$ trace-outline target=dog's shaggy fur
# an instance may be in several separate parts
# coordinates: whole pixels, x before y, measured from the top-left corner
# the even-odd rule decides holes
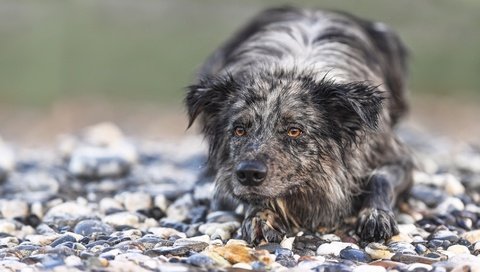
[[[366,21],[345,13],[321,10],[308,10],[285,7],[265,10],[215,52],[200,69],[198,83],[189,87],[186,101],[191,125],[197,117],[201,117],[201,125],[210,145],[207,175],[215,180],[218,208],[224,208],[236,201],[247,205],[247,213],[242,228],[243,238],[253,243],[279,241],[285,234],[301,230],[313,231],[338,226],[347,216],[358,216],[358,234],[365,241],[386,239],[398,232],[392,209],[399,195],[410,187],[412,163],[407,152],[392,131],[394,126],[406,111],[405,85],[406,71],[406,52],[397,35],[384,24]],[[260,164],[266,176],[251,181],[261,181],[254,184],[246,184],[238,173],[240,165],[245,162]]]

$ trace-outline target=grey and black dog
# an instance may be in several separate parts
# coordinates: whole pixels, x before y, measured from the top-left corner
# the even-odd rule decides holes
[[[358,219],[357,233],[363,241],[376,241],[389,238],[398,232],[392,209],[397,201],[410,188],[413,164],[407,151],[394,134],[393,127],[407,110],[405,81],[406,75],[406,50],[396,34],[382,23],[370,22],[342,12],[281,7],[267,10],[261,13],[216,51],[200,69],[198,82],[188,88],[186,102],[191,125],[198,116],[209,145],[209,155],[207,175],[215,180],[217,208],[225,208],[235,203],[244,203],[247,208],[242,228],[243,238],[256,245],[262,241],[278,242],[286,235],[301,230],[315,231],[338,227],[347,218],[355,215]]]

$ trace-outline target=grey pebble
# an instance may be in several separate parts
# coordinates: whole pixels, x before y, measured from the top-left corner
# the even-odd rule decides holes
[[[340,258],[352,261],[361,262],[362,262],[366,263],[371,261],[371,259],[369,255],[364,251],[359,249],[357,249],[350,247],[346,247],[340,251]]]
[[[194,266],[201,267],[208,267],[212,266],[215,262],[209,257],[203,254],[197,253],[195,254],[193,254],[186,259],[186,263],[187,263]]]
[[[114,228],[107,224],[106,224],[99,220],[84,220],[77,223],[74,229],[74,232],[83,236],[91,236],[91,235],[100,233],[104,234],[109,235],[114,232]]]

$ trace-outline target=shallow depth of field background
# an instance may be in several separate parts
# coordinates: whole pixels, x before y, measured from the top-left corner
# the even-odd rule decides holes
[[[107,120],[116,122],[130,135],[154,139],[174,139],[185,135],[186,120],[182,102],[185,87],[193,80],[196,68],[222,41],[263,8],[287,3],[283,1],[226,0],[114,0],[36,1],[0,0],[0,135],[8,141],[34,145],[54,142],[57,134],[75,131],[85,126]],[[480,0],[438,0],[422,1],[414,0],[322,1],[290,1],[300,6],[329,8],[350,11],[360,16],[385,22],[397,30],[411,51],[411,79],[410,83],[412,106],[410,121],[421,128],[457,139],[480,142]]]

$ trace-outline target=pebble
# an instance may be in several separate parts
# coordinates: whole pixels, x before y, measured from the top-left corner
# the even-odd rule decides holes
[[[202,141],[197,141],[175,146],[169,144],[130,142],[116,126],[105,124],[88,129],[78,136],[67,136],[62,142],[61,155],[47,149],[35,151],[15,149],[13,164],[2,183],[0,194],[0,270],[8,269],[7,265],[26,271],[48,270],[59,271],[107,270],[112,271],[184,271],[253,270],[277,272],[282,271],[411,271],[458,272],[464,269],[477,270],[480,262],[480,193],[480,173],[460,168],[446,156],[438,157],[429,152],[420,165],[430,165],[426,172],[415,170],[412,197],[408,199],[409,204],[401,207],[402,213],[396,214],[399,232],[384,244],[360,242],[349,220],[345,229],[339,229],[334,233],[321,234],[304,231],[283,239],[279,244],[273,243],[259,245],[254,248],[245,241],[238,239],[244,205],[239,205],[235,211],[211,211],[212,184],[201,186],[194,184],[205,160],[206,149],[194,150]],[[68,167],[86,149],[94,152],[82,158],[92,163],[93,173],[73,174]],[[107,166],[110,160],[123,160],[125,168],[115,173],[98,169]],[[471,157],[480,158],[480,150],[471,149]],[[436,141],[425,141],[425,145],[435,145]]]
[[[120,211],[124,209],[124,208],[120,202],[113,198],[106,197],[106,198],[101,199],[99,203],[99,207],[101,212],[105,213],[109,211],[115,210]]]
[[[284,248],[277,248],[275,251],[275,257],[276,255],[275,261],[285,267],[291,268],[296,266],[297,265],[297,261],[295,259],[291,250]]]
[[[339,254],[340,258],[352,261],[361,262],[362,262],[366,263],[371,261],[371,259],[367,253],[362,250],[353,248],[349,246],[341,250]]]
[[[362,265],[355,267],[353,270],[353,272],[385,272],[387,271],[384,267],[372,265]]]
[[[9,220],[4,219],[0,219],[0,233],[5,233],[13,235],[16,229],[16,224],[13,222]]]
[[[72,155],[69,162],[68,167],[69,172],[76,176],[83,178],[95,179],[95,178],[118,177],[122,176],[129,172],[130,168],[130,164],[122,157],[119,151],[104,147],[81,147],[75,150]]]
[[[368,253],[371,258],[374,259],[391,259],[391,258],[394,254],[395,253],[386,246],[378,243],[369,243],[365,248],[366,253]]]
[[[26,217],[28,214],[28,205],[25,201],[19,200],[0,200],[0,211],[3,217],[7,219],[11,219],[15,218]]]
[[[3,142],[2,138],[0,136],[0,181],[6,177],[8,173],[14,170],[15,164],[15,156],[13,150]]]
[[[203,250],[208,246],[209,246],[209,243],[207,242],[196,240],[194,240],[186,238],[187,239],[178,239],[174,242],[173,246],[176,247],[185,247],[193,251],[199,252]]]
[[[465,232],[462,236],[462,238],[466,239],[468,241],[473,244],[479,242],[480,242],[480,228],[479,230],[475,230],[467,232]]]
[[[109,235],[115,231],[114,228],[107,224],[99,220],[92,220],[88,219],[90,220],[84,220],[77,223],[74,229],[74,232],[81,235],[86,236],[91,236],[91,235],[100,233],[102,234]]]
[[[133,193],[126,193],[124,197],[124,205],[127,211],[133,212],[144,209],[148,209],[150,208],[152,204],[152,200],[150,195],[146,193],[140,192],[137,192]]]
[[[337,242],[332,242],[330,243],[326,243],[319,246],[316,252],[319,255],[330,255],[339,256],[341,251],[346,248],[348,247],[356,249],[359,249],[357,245],[351,243]]]
[[[239,263],[250,263],[254,261],[255,261],[254,252],[252,249],[245,246],[237,245],[227,245],[223,247],[217,247],[213,248],[213,252],[214,252],[218,254],[232,264]]]
[[[454,255],[461,254],[470,254],[470,252],[468,248],[466,246],[462,245],[453,245],[449,247],[448,246],[447,251],[453,253]]]
[[[68,219],[75,219],[84,216],[92,216],[92,210],[89,206],[82,205],[76,202],[66,202],[55,206],[48,210],[44,217],[44,221],[54,220],[56,217]]]
[[[120,213],[116,213],[109,215],[105,216],[102,221],[107,224],[114,226],[137,226],[140,220],[138,215],[128,212],[118,212]]]

